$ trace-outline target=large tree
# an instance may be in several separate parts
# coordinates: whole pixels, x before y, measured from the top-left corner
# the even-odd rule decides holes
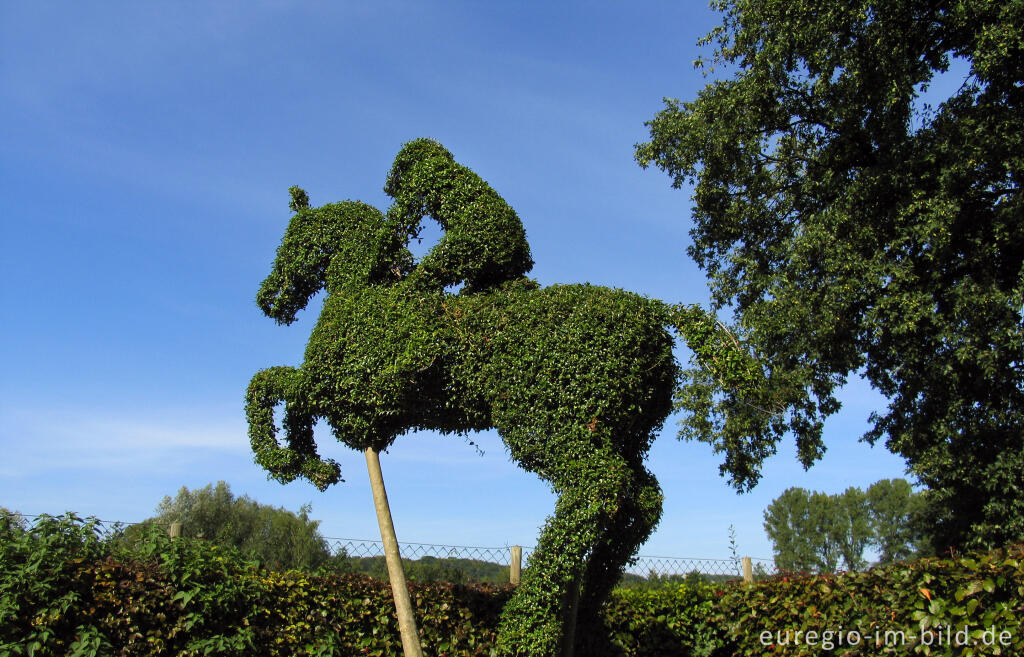
[[[764,514],[766,532],[773,544],[776,568],[788,571],[818,571],[831,572],[835,570],[838,554],[833,550],[816,549],[827,544],[820,532],[821,521],[827,512],[822,503],[828,496],[820,496],[801,488],[795,487],[788,489],[772,502]]]
[[[905,479],[883,479],[870,486],[866,492],[866,502],[871,519],[873,537],[872,542],[879,552],[879,562],[884,563],[906,559],[926,551],[920,543],[927,526],[927,513],[923,506],[922,494],[913,492],[911,485]]]
[[[715,45],[715,78],[689,102],[672,101],[649,123],[651,140],[637,146],[637,161],[664,169],[677,187],[694,184],[693,243],[687,251],[710,276],[715,304],[735,311],[739,329],[765,364],[768,383],[761,398],[714,397],[709,383],[697,376],[681,392],[680,405],[693,413],[683,432],[712,443],[727,455],[723,469],[740,490],[756,483],[760,464],[788,429],[797,436],[801,461],[808,466],[823,453],[822,420],[840,408],[835,393],[852,375],[861,374],[888,399],[888,407],[872,414],[868,442],[883,440],[928,490],[934,547],[986,546],[1024,538],[1024,217],[1020,190],[1024,161],[1024,1],[847,0],[842,2],[743,0],[715,0],[725,22],[703,41]],[[931,85],[952,91],[932,108],[921,97]]]
[[[849,487],[844,493],[829,497],[833,519],[827,525],[830,537],[834,542],[847,570],[855,570],[863,568],[866,564],[863,555],[864,551],[873,541],[873,527],[865,492],[856,487]]]

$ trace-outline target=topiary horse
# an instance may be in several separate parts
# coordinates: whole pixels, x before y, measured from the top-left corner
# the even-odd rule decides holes
[[[635,551],[649,536],[660,517],[662,496],[654,476],[644,467],[644,457],[668,413],[680,371],[673,356],[672,326],[687,337],[698,357],[707,360],[733,343],[721,340],[714,318],[693,306],[672,306],[622,290],[586,285],[559,285],[543,288],[524,276],[533,266],[521,221],[498,194],[439,144],[422,138],[402,147],[384,186],[395,202],[386,215],[369,205],[349,200],[312,209],[304,191],[292,187],[291,220],[272,269],[256,296],[260,309],[280,323],[289,325],[314,293],[326,287],[327,295],[300,368],[276,367],[257,372],[248,388],[247,413],[256,461],[283,483],[303,476],[322,490],[341,479],[338,465],[317,455],[313,424],[323,418],[341,443],[374,455],[410,429],[460,433],[496,428],[515,462],[548,482],[558,496],[555,512],[545,524],[520,585],[503,612],[498,645],[504,654],[572,655],[576,627],[596,624],[598,611]],[[438,244],[417,264],[407,247],[428,215],[445,230]],[[285,447],[276,441],[272,410],[283,401]],[[741,357],[722,376],[745,377]]]

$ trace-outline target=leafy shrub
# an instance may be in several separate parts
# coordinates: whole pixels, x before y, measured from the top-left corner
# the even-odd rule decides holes
[[[105,541],[100,523],[68,514],[60,518],[44,517],[24,531],[5,533],[0,541],[0,655],[146,655],[251,655],[252,634],[245,621],[254,602],[260,598],[255,565],[244,560],[238,552],[192,539],[170,539],[160,530],[149,529],[133,543],[117,539]]]
[[[71,646],[76,636],[88,637],[96,628],[76,615],[84,593],[77,576],[80,564],[99,560],[103,550],[97,521],[83,521],[75,515],[69,514],[61,518],[43,517],[31,528],[20,526],[5,515],[0,539],[0,654],[62,653]]]
[[[656,656],[669,655],[681,657],[708,657],[722,642],[718,632],[710,623],[717,597],[715,587],[692,579],[689,583],[649,590],[637,589],[621,589],[614,591],[603,612],[604,636],[594,635],[584,645],[583,655],[625,657]]]
[[[0,657],[11,655],[268,655],[390,655],[400,652],[401,646],[389,584],[363,576],[263,571],[236,549],[190,538],[169,539],[160,529],[148,528],[127,538],[122,533],[105,540],[98,522],[69,515],[61,518],[44,518],[29,530],[5,524],[0,527]],[[487,585],[463,586],[432,583],[410,587],[427,655],[490,655],[500,613],[513,588]]]
[[[257,655],[271,657],[401,654],[401,643],[389,584],[362,575],[264,571],[237,550],[196,539],[171,539],[155,528],[127,540],[121,534],[107,539],[99,523],[69,514],[60,518],[45,517],[30,528],[0,520],[0,656],[128,656]],[[749,657],[764,655],[928,655],[955,656],[1024,654],[1024,637],[1018,620],[1024,616],[1024,545],[955,559],[926,559],[838,575],[783,575],[748,586],[711,584],[696,580],[649,590],[619,589],[601,610],[601,628],[582,637],[580,655],[591,657]],[[409,585],[425,655],[444,657],[489,657],[495,645],[500,616],[514,588],[508,585],[415,582]],[[858,632],[862,640],[855,647],[835,636],[839,630]],[[975,645],[955,645],[960,631]],[[829,631],[833,648],[823,643]]]
[[[1024,634],[1019,623],[1024,614],[1024,547],[1018,546],[1006,550],[974,554],[961,558],[930,558],[837,575],[784,575],[752,586],[728,589],[718,603],[713,623],[725,633],[721,654],[741,657],[777,654],[798,657],[831,652],[839,656],[869,654],[966,656],[983,654],[1024,655]]]

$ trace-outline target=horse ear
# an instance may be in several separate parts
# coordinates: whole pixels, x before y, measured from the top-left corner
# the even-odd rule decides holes
[[[309,208],[309,197],[305,190],[297,186],[291,186],[289,189],[291,199],[289,203],[289,208],[294,212],[298,212],[303,209]]]

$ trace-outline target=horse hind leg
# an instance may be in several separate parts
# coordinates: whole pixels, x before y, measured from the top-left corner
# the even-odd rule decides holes
[[[661,517],[663,496],[655,477],[640,464],[632,469],[632,480],[619,499],[619,508],[604,529],[604,534],[597,542],[588,560],[581,587],[577,615],[575,646],[576,654],[592,654],[597,647],[590,645],[596,641],[606,641],[607,637],[600,629],[600,608],[619,581],[625,567],[638,549],[650,536]]]
[[[646,522],[636,522],[634,508],[640,506],[631,500],[631,491],[634,487],[634,469],[608,444],[595,446],[592,441],[572,443],[572,452],[549,460],[554,466],[537,470],[540,475],[550,481],[559,496],[554,513],[547,521],[540,535],[538,546],[529,559],[522,583],[503,611],[499,634],[499,654],[545,657],[569,657],[573,654],[579,605],[582,600],[599,599],[598,571],[619,571],[635,548],[631,540],[629,546],[605,545],[620,539],[611,528],[624,527],[644,527]],[[581,620],[588,628],[592,622],[590,610]],[[597,554],[599,565],[591,565]],[[649,534],[649,529],[633,533]],[[557,446],[560,441],[554,439],[552,446]]]

